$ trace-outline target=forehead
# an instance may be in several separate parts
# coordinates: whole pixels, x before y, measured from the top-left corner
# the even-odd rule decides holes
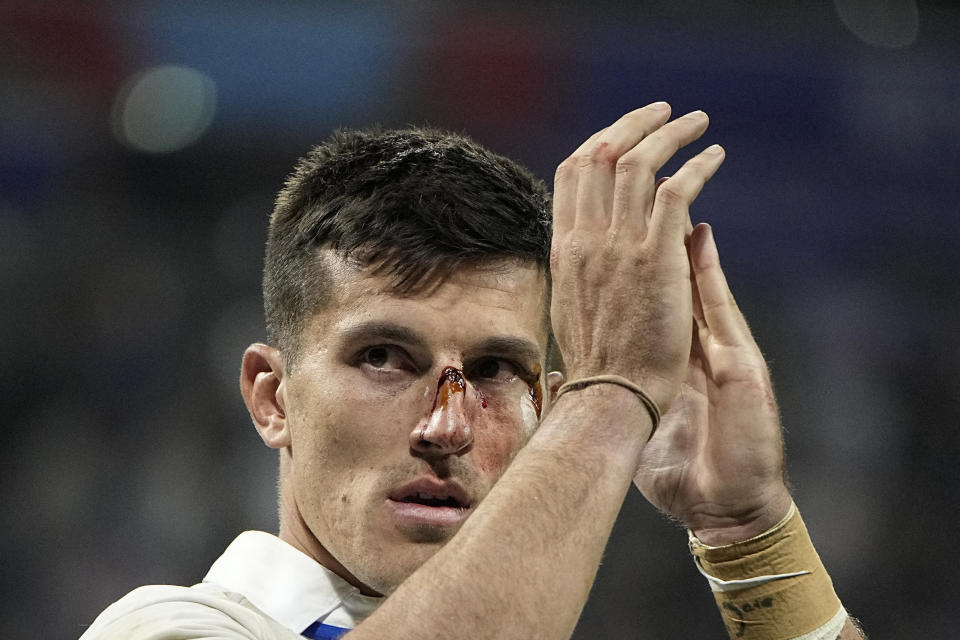
[[[389,274],[380,274],[348,263],[330,253],[325,259],[332,296],[308,323],[307,332],[315,334],[344,329],[361,322],[380,322],[404,325],[413,325],[438,337],[467,340],[485,335],[508,335],[534,342],[545,353],[548,333],[548,307],[547,280],[543,270],[534,263],[509,260],[464,266],[456,270],[441,282],[413,294],[398,292]]]

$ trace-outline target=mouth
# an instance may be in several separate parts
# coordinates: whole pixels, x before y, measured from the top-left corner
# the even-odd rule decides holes
[[[466,491],[457,482],[429,477],[424,477],[396,489],[388,495],[387,502],[399,524],[403,526],[436,526],[443,527],[459,525],[467,516],[472,505],[472,501]]]
[[[418,504],[430,507],[443,507],[447,508],[464,509],[468,507],[460,502],[461,501],[452,496],[437,496],[419,492],[416,494],[402,497],[399,502],[411,504]]]

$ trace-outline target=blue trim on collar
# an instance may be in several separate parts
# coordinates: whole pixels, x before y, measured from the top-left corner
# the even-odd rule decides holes
[[[343,628],[324,624],[317,620],[301,633],[302,636],[316,640],[336,640],[352,629]]]

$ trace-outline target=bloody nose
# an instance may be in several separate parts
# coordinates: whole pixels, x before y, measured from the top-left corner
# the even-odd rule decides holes
[[[467,384],[461,371],[454,367],[450,366],[443,369],[439,379],[431,413],[426,419],[420,422],[411,434],[411,446],[414,450],[426,455],[440,456],[454,454],[468,447],[473,441],[473,434],[470,423],[471,404],[476,402],[467,391]]]

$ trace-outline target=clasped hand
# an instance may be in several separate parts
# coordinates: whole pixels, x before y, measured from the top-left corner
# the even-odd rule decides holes
[[[724,160],[724,150],[715,144],[695,155],[670,177],[657,180],[657,172],[678,150],[703,136],[709,121],[699,110],[671,121],[669,104],[655,103],[629,113],[589,138],[557,168],[554,193],[554,230],[551,260],[553,283],[551,318],[569,381],[602,374],[622,375],[639,385],[661,408],[664,420],[640,454],[635,483],[652,505],[683,522],[708,544],[725,544],[750,537],[776,523],[787,511],[791,500],[783,479],[782,439],[778,413],[765,362],[727,286],[710,226],[690,224],[689,207]]]

